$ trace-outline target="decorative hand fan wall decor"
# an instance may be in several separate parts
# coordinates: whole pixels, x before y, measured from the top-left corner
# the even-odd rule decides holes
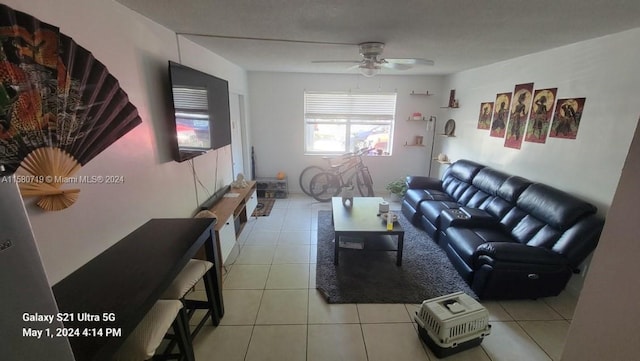
[[[45,210],[59,210],[69,207],[77,200],[79,189],[63,189],[62,186],[78,172],[80,168],[121,137],[141,123],[137,110],[129,101],[127,95],[102,63],[96,60],[89,51],[79,46],[69,37],[60,33],[58,28],[42,22],[31,16],[0,4],[0,163],[8,174],[15,173],[23,197],[36,196],[40,198],[37,204]]]

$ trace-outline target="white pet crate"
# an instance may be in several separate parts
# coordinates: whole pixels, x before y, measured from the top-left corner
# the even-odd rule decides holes
[[[414,318],[418,326],[420,336],[423,340],[438,357],[444,357],[479,345],[484,337],[490,334],[489,313],[481,304],[463,292],[454,293],[424,301]]]

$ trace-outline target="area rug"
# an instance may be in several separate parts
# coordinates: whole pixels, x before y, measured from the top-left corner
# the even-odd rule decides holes
[[[407,303],[416,304],[428,299],[460,291],[464,292],[475,298],[475,294],[457,272],[442,249],[430,238],[426,232],[413,226],[401,213],[398,220],[405,231],[402,266],[396,266],[396,252],[365,252],[361,250],[350,250],[340,251],[339,265],[334,265],[334,236],[331,211],[319,211],[318,216],[317,262],[316,271],[316,287],[325,297],[328,303]]]
[[[270,213],[274,205],[275,201],[275,199],[271,198],[258,198],[258,203],[256,207],[256,208],[252,214],[253,217],[258,217],[269,216]]]

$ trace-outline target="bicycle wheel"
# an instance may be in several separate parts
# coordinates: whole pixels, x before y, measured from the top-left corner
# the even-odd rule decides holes
[[[314,175],[310,182],[310,192],[312,197],[317,200],[323,202],[329,201],[333,197],[338,195],[341,189],[340,182],[339,178],[335,174],[328,172],[325,172]]]
[[[360,175],[360,171],[356,171],[349,179],[348,184],[354,188],[354,190],[357,189],[359,196],[363,197],[366,196],[366,187],[364,183],[364,181],[361,174]]]
[[[313,165],[305,168],[301,173],[299,179],[299,184],[302,191],[308,196],[312,196],[310,189],[311,179],[316,175],[325,171],[322,167]]]
[[[373,197],[374,195],[373,186],[372,188],[373,182],[371,176],[367,167],[363,167],[354,174],[356,185],[361,196],[366,197]]]

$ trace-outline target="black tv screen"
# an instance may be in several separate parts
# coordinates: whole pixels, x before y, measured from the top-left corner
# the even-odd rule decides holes
[[[219,148],[231,144],[231,136],[228,81],[173,62],[169,61],[169,70],[173,108],[172,129],[176,133],[172,134],[174,150],[174,160],[181,162],[205,153],[210,150]]]

